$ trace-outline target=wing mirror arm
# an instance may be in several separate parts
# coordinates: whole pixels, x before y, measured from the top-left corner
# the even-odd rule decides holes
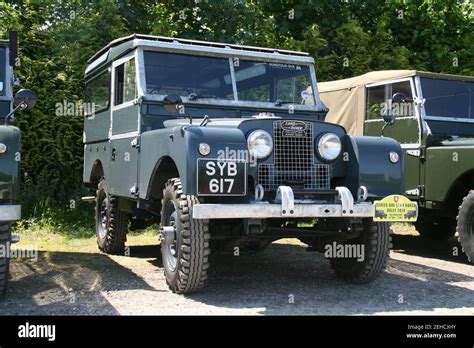
[[[5,116],[5,125],[13,123],[14,117],[14,113],[19,109],[21,110],[32,109],[35,105],[37,101],[37,97],[36,93],[31,90],[27,89],[20,89],[15,95],[15,102],[16,106],[9,114]]]

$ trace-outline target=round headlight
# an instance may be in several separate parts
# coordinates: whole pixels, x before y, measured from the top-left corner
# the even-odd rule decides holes
[[[199,146],[199,153],[204,156],[207,156],[211,151],[210,146],[206,143],[200,143]]]
[[[336,134],[332,133],[327,133],[320,137],[318,144],[318,152],[321,157],[326,160],[331,161],[337,158],[341,152],[342,148],[340,138]]]
[[[0,143],[0,155],[5,154],[7,150],[7,146],[3,143]]]
[[[268,157],[271,153],[273,149],[273,142],[272,138],[269,133],[263,130],[256,130],[249,134],[247,141],[248,148],[250,155],[258,159],[262,159]]]

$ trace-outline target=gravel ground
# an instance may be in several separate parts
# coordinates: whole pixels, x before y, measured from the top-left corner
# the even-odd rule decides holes
[[[208,286],[199,293],[185,296],[172,294],[167,288],[162,270],[160,250],[158,245],[147,246],[131,245],[130,256],[109,256],[96,252],[57,252],[53,251],[41,252],[37,261],[16,259],[12,261],[12,277],[6,299],[0,302],[0,315],[159,315],[163,314],[182,315],[245,315],[250,314],[273,315],[355,315],[384,314],[474,315],[474,266],[468,263],[465,256],[452,256],[452,247],[460,247],[453,238],[448,242],[427,242],[417,236],[405,235],[394,235],[394,247],[386,271],[373,284],[358,286],[347,284],[337,279],[323,255],[306,251],[306,246],[294,240],[285,239],[274,243],[261,254],[235,256],[212,255]]]

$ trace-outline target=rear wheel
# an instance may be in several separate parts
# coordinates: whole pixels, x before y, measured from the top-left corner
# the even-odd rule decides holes
[[[355,256],[339,258],[331,258],[330,263],[337,276],[348,282],[358,284],[368,283],[376,279],[384,270],[388,259],[391,246],[391,237],[390,224],[385,222],[375,222],[370,219],[363,219],[363,229],[359,237],[345,242],[344,245],[359,245],[363,246],[363,257],[355,257]]]
[[[7,288],[7,284],[9,276],[9,258],[7,254],[7,250],[8,244],[11,239],[11,222],[6,223],[2,222],[4,223],[0,223],[0,297],[3,297],[5,295]]]
[[[459,240],[464,251],[468,258],[470,262],[474,262],[474,190],[471,190],[469,194],[463,199],[463,202],[459,208],[459,214],[457,218],[457,230],[459,234]]]
[[[203,287],[207,278],[207,270],[209,266],[208,257],[210,253],[209,242],[210,236],[208,230],[208,220],[192,219],[192,212],[194,204],[199,204],[197,197],[183,194],[181,183],[180,179],[171,179],[166,184],[163,193],[160,235],[163,264],[164,271],[167,283],[169,287],[173,292],[182,294],[197,291]]]
[[[456,221],[452,219],[443,219],[432,217],[426,217],[420,216],[415,224],[416,229],[423,238],[434,240],[446,240],[454,236],[456,232]]]
[[[98,246],[100,250],[108,254],[121,254],[124,252],[129,219],[127,214],[118,208],[118,198],[107,193],[105,189],[105,182],[103,179],[99,182],[96,197],[96,233]]]

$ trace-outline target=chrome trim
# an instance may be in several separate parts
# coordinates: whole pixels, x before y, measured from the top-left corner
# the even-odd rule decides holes
[[[342,203],[336,203],[326,204],[308,200],[295,200],[292,189],[287,186],[279,186],[275,201],[280,203],[259,202],[244,204],[198,204],[193,206],[192,215],[194,219],[219,219],[242,218],[254,218],[258,219],[290,217],[292,218],[315,217],[373,217],[375,212],[374,204],[368,202],[358,203],[354,204],[354,200],[350,191],[345,187],[338,187],[339,197]]]

